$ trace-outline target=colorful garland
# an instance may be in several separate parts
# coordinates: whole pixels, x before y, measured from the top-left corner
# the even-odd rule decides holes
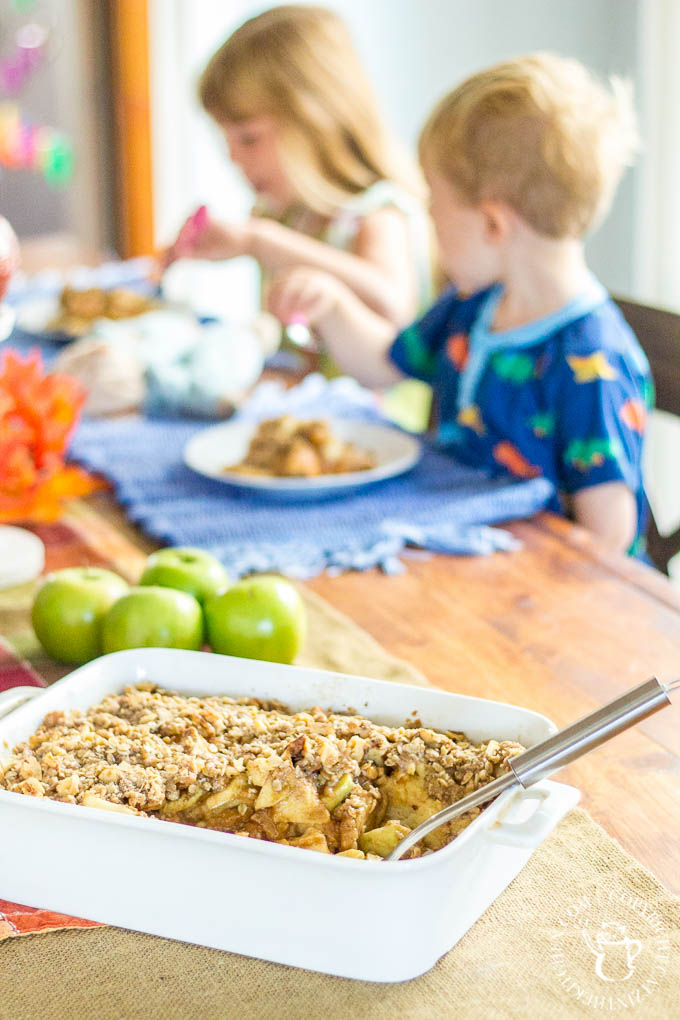
[[[29,169],[41,173],[51,187],[58,189],[67,185],[73,175],[74,159],[73,148],[69,139],[64,133],[44,125],[34,125],[21,112],[17,104],[9,101],[0,104],[0,166],[16,169]],[[49,30],[44,26],[31,22],[20,27],[16,34],[16,45],[13,53],[0,59],[0,93],[13,98],[21,92],[27,80],[45,59]],[[14,0],[15,10],[29,11],[33,5],[34,0]]]
[[[28,169],[42,173],[49,185],[55,188],[65,187],[72,177],[74,165],[74,154],[70,140],[65,134],[47,126],[33,124],[24,117],[15,103],[2,103],[0,107],[0,166],[17,169]]]
[[[0,59],[0,89],[7,95],[15,96],[21,92],[27,80],[38,66],[43,62],[46,51],[46,46],[49,33],[45,27],[35,23],[30,23],[21,27],[16,33],[16,47],[13,54]]]

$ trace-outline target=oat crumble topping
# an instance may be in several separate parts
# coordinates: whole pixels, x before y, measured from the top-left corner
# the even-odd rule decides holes
[[[278,702],[220,696],[186,697],[151,684],[141,684],[109,696],[86,712],[51,712],[34,735],[14,749],[8,761],[0,764],[0,788],[29,795],[149,816],[352,857],[384,858],[407,832],[434,813],[508,771],[508,759],[524,750],[517,742],[492,740],[475,745],[460,733],[433,731],[412,720],[403,727],[381,726],[357,714],[334,714],[317,707],[294,713]],[[428,835],[409,855],[429,853],[449,842],[479,814],[479,808]]]

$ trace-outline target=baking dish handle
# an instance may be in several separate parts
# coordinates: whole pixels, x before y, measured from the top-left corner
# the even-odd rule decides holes
[[[492,841],[509,846],[527,849],[532,849],[539,845],[555,827],[556,821],[555,811],[549,803],[553,791],[539,788],[532,788],[528,790],[519,790],[510,798],[494,821],[487,827],[486,834]],[[503,820],[517,804],[524,804],[532,799],[538,804],[529,817],[522,821],[515,823]]]
[[[43,692],[44,688],[29,686],[17,686],[0,693],[0,718],[9,714],[17,707],[39,694]]]

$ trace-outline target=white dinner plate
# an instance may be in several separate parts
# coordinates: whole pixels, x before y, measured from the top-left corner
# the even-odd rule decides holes
[[[257,422],[229,422],[208,428],[195,435],[184,448],[184,462],[196,472],[229,485],[287,500],[310,500],[337,495],[343,495],[406,472],[416,464],[421,455],[421,445],[414,437],[391,426],[353,420],[331,419],[329,425],[334,435],[372,454],[376,461],[376,467],[363,471],[341,474],[330,474],[310,478],[245,475],[228,469],[244,459],[251,439],[257,428]]]

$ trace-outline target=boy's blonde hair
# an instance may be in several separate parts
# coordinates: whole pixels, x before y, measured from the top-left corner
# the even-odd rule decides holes
[[[619,79],[611,79],[611,91],[601,84],[576,60],[540,53],[493,66],[468,78],[440,102],[423,129],[419,149],[422,162],[447,178],[471,205],[486,199],[505,201],[538,233],[554,238],[581,237],[606,214],[625,166],[630,164],[639,143],[629,87]]]
[[[281,5],[248,20],[231,35],[210,60],[200,79],[199,94],[203,107],[219,123],[237,122],[264,115],[276,118],[282,137],[280,157],[289,178],[304,203],[325,216],[380,179],[396,180],[421,198],[423,185],[416,167],[401,153],[381,122],[369,83],[342,19],[322,7],[302,5]]]

